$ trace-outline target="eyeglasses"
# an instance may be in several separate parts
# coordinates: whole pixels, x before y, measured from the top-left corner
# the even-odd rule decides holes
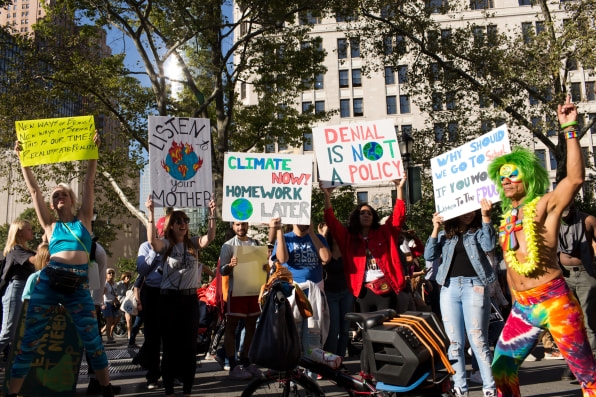
[[[174,223],[178,225],[187,224],[189,224],[190,220],[187,216],[186,218],[180,218],[175,220]]]

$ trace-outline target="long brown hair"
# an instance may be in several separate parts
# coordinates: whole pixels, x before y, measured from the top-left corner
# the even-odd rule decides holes
[[[458,216],[458,217],[447,220],[444,224],[445,234],[446,238],[450,239],[459,233],[460,218],[462,215]],[[482,226],[482,217],[481,212],[478,208],[478,210],[474,211],[474,218],[471,223],[467,227],[466,232],[471,230],[474,231],[478,229]]]
[[[179,210],[175,210],[166,216],[163,229],[164,233],[164,238],[168,239],[169,245],[165,257],[167,258],[170,254],[173,248],[173,247],[179,242],[175,240],[171,227],[177,220],[181,220],[188,219],[188,217],[184,211]],[[190,238],[189,228],[187,227],[183,240],[185,250],[190,251],[198,260],[199,256],[199,250],[195,245]]]

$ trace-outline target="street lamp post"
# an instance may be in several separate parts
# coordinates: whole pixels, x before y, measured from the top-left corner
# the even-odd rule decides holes
[[[408,177],[408,180],[406,184],[405,196],[406,206],[406,211],[409,212],[410,206],[410,191],[409,187],[410,183],[409,178],[410,176],[409,167],[411,151],[412,151],[413,140],[410,134],[403,132],[399,137],[398,142],[404,168],[404,171]]]

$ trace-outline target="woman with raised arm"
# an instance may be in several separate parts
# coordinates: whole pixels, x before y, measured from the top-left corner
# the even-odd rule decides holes
[[[190,220],[184,211],[176,210],[167,215],[163,229],[164,239],[158,238],[154,226],[154,204],[150,195],[145,203],[148,213],[147,239],[153,250],[163,258],[163,272],[160,290],[159,312],[163,352],[161,370],[166,396],[174,396],[174,379],[182,379],[184,396],[190,396],[196,372],[197,337],[199,326],[199,304],[197,292],[201,282],[201,273],[206,273],[214,277],[213,271],[199,261],[199,251],[213,241],[216,232],[215,201],[211,200],[209,204],[210,214],[208,218],[208,233],[202,236],[190,237],[189,228]]]
[[[336,219],[331,202],[331,193],[334,188],[322,187],[325,197],[325,221],[339,247],[342,254],[347,283],[350,290],[359,303],[361,312],[366,312],[388,308],[397,309],[401,314],[408,309],[410,293],[402,293],[405,286],[404,270],[400,257],[398,240],[405,220],[405,204],[403,200],[403,186],[406,179],[393,180],[397,190],[397,197],[393,212],[384,224],[380,224],[379,216],[375,209],[367,203],[359,203],[350,215],[347,228]]]
[[[49,236],[50,262],[41,272],[38,282],[31,296],[27,312],[27,326],[22,340],[21,347],[13,362],[8,389],[8,396],[17,396],[31,365],[37,346],[52,313],[51,307],[62,304],[72,317],[83,345],[92,359],[90,364],[94,369],[104,397],[110,397],[115,394],[109,381],[108,362],[97,326],[95,307],[88,288],[87,272],[92,239],[90,231],[93,214],[94,198],[94,183],[97,165],[97,160],[87,160],[87,170],[83,186],[82,204],[76,213],[76,197],[72,189],[66,184],[62,183],[53,188],[50,195],[50,208],[56,212],[54,216],[48,209],[44,201],[43,196],[30,167],[22,166],[23,176],[29,190],[38,219],[46,235]],[[21,148],[19,142],[15,142],[15,152],[19,155]],[[94,143],[99,146],[99,136],[95,134]]]

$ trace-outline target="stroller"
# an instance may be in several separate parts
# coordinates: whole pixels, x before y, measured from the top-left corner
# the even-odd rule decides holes
[[[217,303],[216,305],[215,281],[196,290],[199,300],[199,329],[197,337],[197,354],[205,354],[209,351],[214,332],[217,328],[218,314]]]

